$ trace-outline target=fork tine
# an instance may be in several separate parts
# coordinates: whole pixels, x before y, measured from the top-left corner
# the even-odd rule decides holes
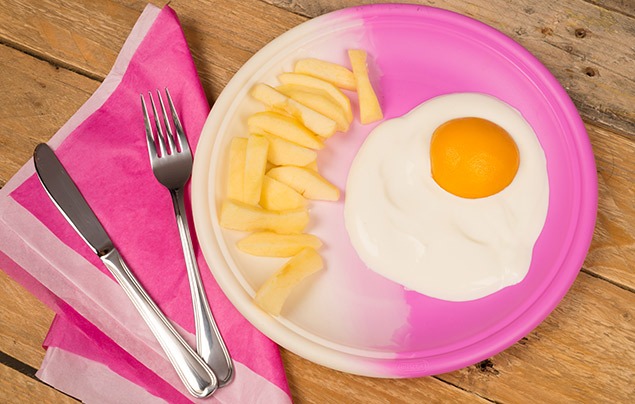
[[[159,146],[160,152],[160,156],[163,157],[167,155],[167,152],[165,143],[163,130],[160,123],[158,116],[157,110],[154,102],[153,97],[151,92],[149,92],[150,101],[154,116],[155,125],[157,129],[158,135],[157,135]]]
[[[149,154],[151,161],[158,157],[151,124],[143,94],[140,94],[141,101],[144,118],[147,145]]]
[[[167,142],[169,146],[169,153],[173,154],[178,152],[175,146],[175,141],[174,136],[165,107],[160,91],[157,88],[157,95],[161,109],[162,114],[165,127],[166,133]]]
[[[181,151],[189,150],[189,145],[182,126],[178,115],[174,106],[173,101],[169,92],[168,88],[166,86],[165,90],[168,100],[169,105],[173,119],[174,124],[176,132],[178,136],[178,140],[179,146]]]

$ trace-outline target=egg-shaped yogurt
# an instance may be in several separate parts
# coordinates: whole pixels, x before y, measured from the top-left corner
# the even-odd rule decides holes
[[[534,245],[544,225],[547,213],[549,192],[545,155],[532,128],[515,108],[494,97],[476,93],[455,93],[434,98],[423,103],[404,116],[383,122],[370,133],[355,157],[347,180],[345,206],[345,224],[353,246],[361,259],[371,270],[410,289],[432,297],[452,301],[466,301],[480,298],[522,281],[529,269]],[[466,180],[462,171],[435,173],[435,177],[442,178],[459,190],[440,186],[433,177],[431,163],[431,142],[435,131],[447,122],[464,118],[479,118],[490,122],[507,132],[517,147],[517,163],[504,186],[491,195],[475,197],[458,196]],[[453,162],[461,157],[461,136],[450,136],[447,142],[434,151],[437,160]],[[512,150],[508,145],[500,146],[493,140],[477,140],[496,143],[484,150]],[[461,130],[471,131],[469,119]],[[497,175],[486,170],[479,176]],[[479,158],[479,153],[472,153],[471,158]]]

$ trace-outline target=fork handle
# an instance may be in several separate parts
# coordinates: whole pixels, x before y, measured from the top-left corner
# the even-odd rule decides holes
[[[116,279],[141,315],[158,341],[189,392],[195,397],[202,398],[208,397],[216,390],[218,383],[216,376],[210,368],[193,350],[176,331],[169,321],[149,296],[131,272],[116,249],[113,249],[100,258]]]
[[[219,388],[230,382],[233,375],[233,363],[212,314],[202,282],[193,247],[189,229],[189,223],[186,213],[183,187],[170,191],[172,198],[189,280],[193,305],[196,334],[197,352],[213,370],[217,377]]]

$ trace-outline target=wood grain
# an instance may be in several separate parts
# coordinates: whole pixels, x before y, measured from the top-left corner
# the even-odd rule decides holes
[[[352,402],[374,403],[431,402],[627,402],[634,396],[635,364],[635,187],[635,156],[632,69],[634,36],[632,10],[618,0],[604,1],[599,8],[593,0],[567,0],[556,4],[533,0],[509,2],[438,0],[435,5],[468,14],[502,30],[538,55],[565,86],[583,115],[596,158],[600,187],[598,220],[591,248],[580,275],[560,305],[539,327],[518,343],[483,363],[436,377],[405,380],[373,379],[345,374],[315,365],[283,349],[282,353],[293,398],[297,403]],[[145,3],[134,0],[69,2],[9,0],[0,7],[0,41],[9,46],[0,46],[0,156],[0,187],[29,158],[36,143],[48,139],[99,86]],[[315,15],[355,2],[272,1],[276,6],[258,1],[232,2],[226,1],[192,2],[174,0],[171,4],[180,17],[210,101],[216,98],[231,76],[252,54],[277,35]],[[2,272],[0,280],[0,350],[33,367],[38,367],[44,353],[40,346],[53,314]],[[66,396],[10,368],[0,365],[0,402],[65,402]],[[578,71],[586,67],[596,68],[599,74],[592,77]],[[575,36],[578,28],[586,29],[584,37]]]
[[[289,382],[298,402],[314,403],[325,402],[342,402],[352,395],[357,394],[350,402],[380,403],[413,402],[476,402],[482,397],[498,402],[524,402],[530,397],[537,402],[626,402],[635,392],[632,382],[635,378],[635,324],[632,319],[635,314],[635,294],[588,275],[581,274],[564,300],[546,320],[525,338],[505,351],[482,363],[433,378],[398,380],[371,379],[341,373],[303,364],[305,360],[283,349],[283,358],[289,373]],[[443,382],[460,387],[460,391],[439,390]],[[371,394],[360,394],[360,390]]]
[[[9,47],[0,45],[0,89],[0,102],[1,107],[0,114],[0,187],[4,186],[8,180],[31,156],[36,145],[49,139],[90,96],[100,83],[70,71],[39,60]]]
[[[400,403],[424,402],[483,403],[489,402],[477,394],[454,386],[437,378],[429,377],[414,379],[375,379],[352,375],[328,369],[318,365],[312,364],[306,360],[282,348],[282,356],[293,398],[295,403],[361,403],[370,404],[389,403],[393,404]]]
[[[0,364],[0,402],[7,404],[20,404],[37,402],[44,403],[54,403],[59,404],[72,403],[74,404],[78,402],[70,397],[36,380]]]
[[[611,10],[617,11],[631,17],[635,17],[635,3],[631,0],[584,0],[589,3]]]
[[[563,300],[549,317],[524,339],[480,366],[473,366],[442,376],[443,379],[498,402],[524,402],[530,398],[534,402],[628,402],[635,392],[635,327],[635,294],[614,286],[610,286],[602,280],[582,273]]]
[[[56,65],[80,72],[90,77],[104,77],[112,65],[120,48],[143,7],[141,2],[122,2],[102,1],[98,2],[82,1],[68,2],[7,0],[0,9],[0,41],[42,59],[48,60]]]
[[[37,299],[9,277],[4,272],[0,271],[0,310],[0,351],[34,368],[39,368],[45,352],[41,345],[47,333],[54,316],[53,312]]]
[[[142,1],[107,1],[97,2],[83,1],[64,3],[53,0],[39,1],[36,6],[25,0],[8,0],[8,4],[0,9],[0,41],[53,63],[102,81],[107,74],[137,18],[145,6]],[[203,2],[173,1],[169,4],[178,13],[205,89],[210,101],[216,99],[233,74],[258,50],[267,43],[290,28],[307,19],[255,0],[241,2],[213,1]],[[153,0],[153,4],[161,6],[168,1]],[[86,25],[86,20],[96,22]]]
[[[522,44],[546,65],[566,89],[583,116],[590,122],[616,130],[626,135],[635,133],[635,83],[631,69],[635,61],[635,30],[630,29],[635,23],[635,19],[622,11],[614,11],[616,0],[603,7],[581,0],[567,0],[555,3],[538,0],[496,0],[488,2],[453,0],[423,0],[409,3],[430,5],[458,12],[491,25]],[[118,1],[61,3],[51,0],[38,2],[37,7],[23,0],[9,0],[8,6],[0,9],[0,20],[7,23],[0,25],[0,40],[56,63],[95,78],[105,77],[144,3],[135,1]],[[269,0],[275,7],[269,7],[258,1],[229,2],[225,1],[193,2],[175,0],[169,4],[179,13],[209,98],[213,100],[235,72],[252,54],[278,35],[307,19],[293,13],[311,17],[352,5],[382,2],[382,0],[369,1],[303,0]],[[100,22],[96,24],[85,24],[86,20]],[[161,6],[165,1],[155,1]],[[503,18],[500,10],[506,10]]]
[[[631,291],[635,291],[635,227],[635,189],[633,181],[635,177],[635,142],[600,128],[587,124],[587,131],[590,137],[594,151],[598,173],[598,185],[599,189],[597,222],[591,247],[584,264],[585,271],[605,278]]]

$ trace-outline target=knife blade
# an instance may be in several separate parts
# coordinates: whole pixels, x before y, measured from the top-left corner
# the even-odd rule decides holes
[[[39,144],[34,151],[34,162],[37,174],[44,188],[53,202],[72,226],[100,258],[116,279],[141,315],[157,339],[189,393],[198,398],[209,397],[218,388],[218,381],[212,370],[194,351],[178,333],[131,272],[98,219],[51,148],[45,144]]]
[[[34,153],[34,161],[37,174],[46,191],[54,203],[77,232],[99,257],[103,256],[113,249],[113,244],[103,227],[54,153],[48,145],[42,143],[37,146]]]

